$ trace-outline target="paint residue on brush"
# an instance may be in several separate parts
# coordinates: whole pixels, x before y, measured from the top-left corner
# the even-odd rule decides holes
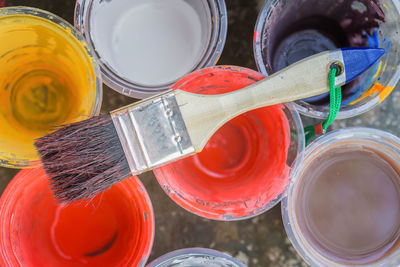
[[[118,153],[123,150],[114,125],[109,114],[99,116],[95,116],[87,120],[67,125],[62,131],[56,131],[49,135],[43,137],[36,140],[35,145],[42,159],[43,166],[50,178],[51,184],[55,197],[62,202],[69,203],[80,200],[83,198],[91,199],[113,185],[121,181],[130,177],[129,167],[123,153]],[[81,137],[90,137],[84,143],[87,150],[83,149],[78,149],[82,144]],[[72,167],[66,164],[64,168],[60,167],[60,163],[68,162],[75,165]],[[116,153],[108,153],[104,150],[104,146],[111,151]],[[76,158],[79,157],[79,164],[75,166]],[[95,148],[99,148],[98,154],[94,152]],[[78,136],[78,137],[70,139],[71,136]],[[107,143],[101,143],[106,139]]]
[[[284,191],[289,182],[287,160],[290,141],[290,132],[289,123],[281,104],[251,111],[239,116],[222,126],[209,140],[203,151],[193,156],[154,170],[159,182],[172,199],[188,210],[202,216],[215,219],[226,220],[249,216],[257,214],[271,207],[268,205],[278,198]],[[239,89],[251,84],[264,77],[260,74],[239,68],[223,67],[218,67],[204,70],[199,73],[189,75],[177,83],[174,88],[187,91],[205,94],[217,94],[224,93]]]

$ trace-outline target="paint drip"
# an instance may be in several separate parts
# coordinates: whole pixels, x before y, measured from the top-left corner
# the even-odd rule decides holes
[[[130,81],[147,86],[157,86],[170,83],[190,72],[200,61],[204,53],[210,38],[209,25],[204,22],[205,18],[204,10],[195,7],[201,3],[193,4],[187,1],[175,0],[161,0],[151,1],[139,0],[133,1],[127,0],[119,1],[105,1],[97,6],[90,21],[93,28],[91,32],[96,48],[102,59],[122,77]]]

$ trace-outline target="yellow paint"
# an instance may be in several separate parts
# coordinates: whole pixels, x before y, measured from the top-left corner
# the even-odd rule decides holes
[[[392,92],[395,87],[389,86],[389,85],[387,86],[383,89],[379,95],[379,103],[380,103],[385,100],[387,96],[389,96],[391,92]]]
[[[93,113],[96,96],[96,82],[93,62],[91,57],[86,53],[85,45],[73,36],[70,29],[62,27],[55,23],[36,16],[16,14],[0,16],[0,165],[11,167],[24,167],[37,164],[38,156],[33,145],[33,140],[50,132],[55,126],[68,123],[87,118]]]
[[[386,99],[387,95],[388,97],[395,87],[387,85],[388,86],[384,86],[378,83],[375,83],[363,96],[356,100],[350,103],[350,104],[354,104],[371,95],[375,93],[379,94],[379,104]]]
[[[218,56],[214,64],[215,66],[217,64],[220,58],[220,56]]]
[[[379,75],[382,68],[382,61],[379,61],[379,64],[376,72],[373,77],[373,80],[376,80],[378,78],[378,74]]]

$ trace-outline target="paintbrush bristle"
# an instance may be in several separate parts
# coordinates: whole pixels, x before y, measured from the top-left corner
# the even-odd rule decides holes
[[[90,119],[68,125],[50,134],[36,140],[35,145],[40,155],[43,166],[51,182],[50,184],[55,196],[61,202],[68,203],[83,199],[90,199],[108,188],[124,179],[130,177],[130,170],[127,162],[119,139],[110,115],[108,114],[90,118]]]

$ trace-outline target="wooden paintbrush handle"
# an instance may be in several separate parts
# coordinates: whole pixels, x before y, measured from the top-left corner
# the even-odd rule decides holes
[[[226,122],[235,117],[250,110],[266,106],[293,101],[321,94],[329,91],[328,80],[328,74],[331,63],[335,62],[344,67],[344,65],[340,50],[331,52],[324,52],[293,64],[279,72],[264,79],[252,85],[236,91],[224,94],[216,95],[203,95],[190,93],[179,90],[175,90],[176,98],[178,103],[189,134],[196,151],[200,151],[214,132]],[[336,85],[339,86],[345,83],[344,73],[336,78]]]
[[[275,74],[270,76],[263,80],[245,88],[229,93],[217,95],[203,95],[190,93],[179,90],[175,91],[176,99],[193,145],[196,151],[201,151],[214,132],[226,122],[235,117],[250,110],[270,105],[302,99],[321,94],[329,91],[328,76],[331,65],[334,63],[340,68],[339,74],[335,79],[335,86],[340,86],[354,79],[373,64],[385,53],[385,49],[363,48],[344,48],[333,51],[323,52],[295,63]]]

